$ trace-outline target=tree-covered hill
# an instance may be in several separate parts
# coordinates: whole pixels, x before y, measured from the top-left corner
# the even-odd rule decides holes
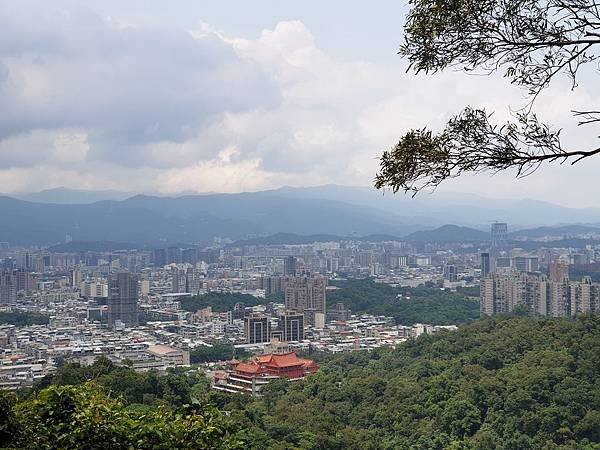
[[[587,316],[576,319],[489,318],[461,327],[459,331],[423,337],[410,341],[394,350],[386,349],[370,352],[356,352],[337,356],[322,364],[320,372],[303,383],[272,383],[263,398],[237,410],[233,416],[245,429],[242,434],[249,448],[362,449],[600,449],[600,318]],[[234,403],[223,403],[220,407],[231,408]]]
[[[376,283],[371,279],[350,279],[331,282],[340,289],[328,293],[327,298],[328,307],[333,308],[337,302],[342,302],[355,313],[366,313],[391,316],[395,318],[398,324],[409,325],[416,323],[425,323],[439,325],[461,324],[476,320],[479,316],[479,302],[462,293],[457,293],[439,289],[423,287],[411,288],[395,288],[389,285],[381,283]]]
[[[226,293],[210,292],[206,294],[193,296],[188,298],[184,298],[180,300],[181,307],[183,310],[193,312],[211,306],[214,312],[223,312],[233,310],[236,303],[242,303],[246,306],[250,307],[266,303],[268,300],[258,298],[248,294],[234,293]]]

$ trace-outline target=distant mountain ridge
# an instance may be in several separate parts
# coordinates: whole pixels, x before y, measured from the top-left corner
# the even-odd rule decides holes
[[[217,236],[239,240],[249,235],[272,234],[283,231],[300,234],[319,234],[364,235],[374,233],[401,235],[414,231],[417,227],[404,225],[400,216],[372,208],[328,200],[291,199],[260,193],[243,193],[188,196],[173,198],[163,198],[139,195],[122,201],[101,201],[89,204],[56,204],[28,202],[7,197],[0,197],[0,210],[3,218],[0,222],[0,240],[19,245],[44,245],[62,243],[68,234],[74,241],[101,241],[124,242],[157,246],[177,242],[200,243],[205,242]]]
[[[33,202],[0,195],[0,240],[19,245],[50,245],[63,243],[67,234],[75,241],[106,241],[165,247],[174,243],[204,243],[218,236],[237,241],[253,236],[265,236],[288,233],[304,236],[312,235],[353,236],[380,235],[407,239],[416,242],[482,241],[489,239],[489,220],[508,221],[509,230],[528,228],[527,223],[538,226],[572,223],[589,224],[577,226],[591,228],[600,223],[600,211],[592,209],[572,209],[536,201],[491,200],[472,194],[426,194],[413,198],[402,195],[383,194],[375,189],[329,185],[309,188],[282,188],[274,190],[233,194],[207,194],[164,197],[137,195],[121,200],[104,199],[82,204],[81,192],[61,188],[40,193],[47,201],[63,195],[62,202]],[[83,191],[88,201],[108,195],[130,195],[116,191]],[[448,229],[448,223],[458,224]]]
[[[62,187],[58,187],[37,192],[12,196],[19,199],[32,202],[43,203],[68,204],[87,204],[107,200],[112,200],[117,201],[124,200],[136,194],[114,190],[96,190],[73,189]]]

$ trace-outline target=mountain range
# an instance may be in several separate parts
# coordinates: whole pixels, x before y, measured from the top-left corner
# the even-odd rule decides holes
[[[285,187],[272,190],[234,194],[203,194],[166,197],[139,195],[116,191],[89,191],[60,188],[24,195],[19,198],[0,196],[0,240],[19,245],[48,245],[63,242],[68,234],[75,241],[111,241],[154,246],[175,243],[204,243],[216,236],[237,240],[283,233],[303,235],[365,236],[374,234],[410,238],[416,242],[437,239],[427,231],[451,222],[470,229],[457,227],[437,230],[438,242],[460,238],[469,241],[483,240],[488,234],[490,220],[506,221],[512,229],[570,224],[581,224],[571,230],[592,232],[600,221],[600,210],[568,208],[534,200],[491,199],[472,194],[443,193],[425,194],[414,197],[384,193],[371,188],[328,185],[308,188]],[[556,235],[575,234],[563,227]],[[535,234],[548,231],[540,228]]]

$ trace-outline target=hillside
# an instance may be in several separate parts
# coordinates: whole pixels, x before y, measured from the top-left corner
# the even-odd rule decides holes
[[[246,440],[248,448],[375,449],[593,449],[600,445],[600,398],[597,393],[600,382],[600,317],[582,317],[576,320],[556,319],[510,318],[482,319],[455,332],[422,337],[393,349],[338,355],[321,364],[321,371],[304,383],[272,383],[263,399],[240,408],[232,397],[215,397],[223,408],[235,410],[231,416],[247,429],[239,435]]]
[[[520,230],[511,233],[511,237],[518,238],[531,238],[531,239],[549,236],[567,237],[569,238],[581,236],[598,235],[600,234],[600,227],[585,225],[563,225],[565,226],[547,227],[549,226]]]
[[[420,243],[434,242],[438,243],[459,242],[484,242],[490,240],[490,233],[468,227],[453,225],[445,225],[433,230],[419,231],[415,232],[405,237],[405,240]]]

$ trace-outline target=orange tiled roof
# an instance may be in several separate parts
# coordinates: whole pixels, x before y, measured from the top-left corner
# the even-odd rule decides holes
[[[303,364],[301,359],[298,358],[296,354],[292,352],[287,354],[273,354],[268,362],[266,362],[267,365],[279,367],[285,367],[300,366]]]
[[[239,363],[235,368],[235,370],[239,372],[250,373],[255,374],[259,372],[261,368],[258,364],[254,363]]]

